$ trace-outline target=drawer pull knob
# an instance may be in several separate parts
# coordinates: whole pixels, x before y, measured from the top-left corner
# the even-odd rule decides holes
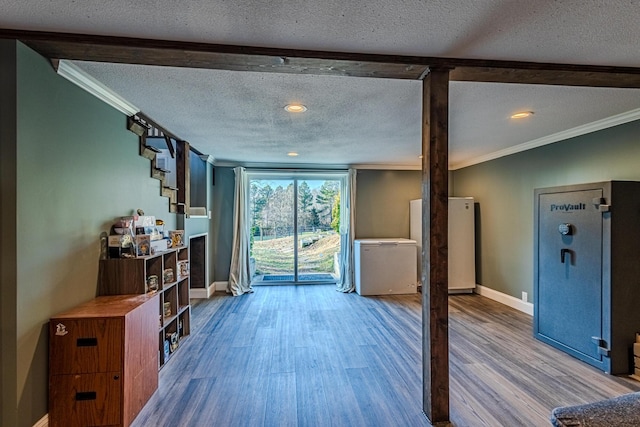
[[[94,391],[90,392],[77,392],[76,395],[76,400],[79,401],[96,400],[96,393],[97,392]]]
[[[77,346],[80,347],[86,347],[97,346],[98,343],[97,338],[78,338],[77,341]]]

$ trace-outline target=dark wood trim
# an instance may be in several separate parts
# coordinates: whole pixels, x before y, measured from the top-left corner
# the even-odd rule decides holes
[[[433,425],[447,425],[449,418],[449,360],[448,313],[448,259],[447,255],[448,233],[448,151],[449,69],[432,69],[423,81],[422,184],[423,210],[422,228],[423,232],[422,288],[423,296],[423,411]]]
[[[305,74],[408,79],[420,79],[428,68],[446,67],[452,69],[450,80],[465,81],[608,87],[640,88],[640,67],[599,66],[576,64],[563,64],[475,59],[390,55],[304,50],[232,45],[95,35],[4,29],[0,29],[0,38],[10,38],[20,40],[49,59],[62,59],[214,69]]]
[[[189,167],[190,158],[189,153],[190,149],[190,145],[187,141],[177,140],[176,143],[176,160],[177,188],[178,186],[177,199],[178,203],[177,212],[181,214],[188,214],[190,206],[190,165]]]
[[[550,69],[534,69],[530,68],[467,67],[463,66],[453,69],[450,76],[451,81],[489,82],[502,83],[535,84],[571,86],[598,87],[639,88],[640,78],[638,74],[625,72],[621,70],[612,69],[608,71],[598,71],[592,70],[588,67],[567,65],[562,67],[554,67]]]
[[[136,115],[147,125],[156,130],[146,137],[150,137],[163,138],[168,137],[174,140],[180,140],[180,138],[159,124],[142,112],[138,112]]]

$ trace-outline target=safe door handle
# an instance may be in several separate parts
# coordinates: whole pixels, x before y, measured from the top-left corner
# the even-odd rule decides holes
[[[560,252],[561,263],[565,263],[565,257],[568,253],[569,257],[569,263],[572,263],[572,257],[573,251],[570,250],[570,249],[563,248]]]

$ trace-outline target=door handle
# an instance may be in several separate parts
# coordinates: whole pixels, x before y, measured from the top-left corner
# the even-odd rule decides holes
[[[561,263],[565,263],[565,257],[568,253],[569,257],[569,262],[571,265],[572,261],[572,257],[573,251],[572,251],[569,249],[564,248],[560,250]]]

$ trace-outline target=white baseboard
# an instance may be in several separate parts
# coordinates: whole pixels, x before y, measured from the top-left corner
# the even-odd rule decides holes
[[[514,297],[497,291],[490,288],[479,285],[476,286],[475,293],[496,301],[520,311],[532,316],[533,315],[534,307],[532,303],[526,302]]]
[[[48,422],[48,414],[45,414],[44,416],[33,425],[33,427],[48,427],[49,423]]]
[[[214,282],[210,284],[207,288],[190,288],[190,298],[197,299],[207,299],[217,291],[226,291],[228,285],[228,281],[217,281],[219,282]]]
[[[216,290],[215,283],[211,283],[208,287],[204,288],[191,288],[190,291],[190,298],[195,299],[208,299],[215,291]]]

